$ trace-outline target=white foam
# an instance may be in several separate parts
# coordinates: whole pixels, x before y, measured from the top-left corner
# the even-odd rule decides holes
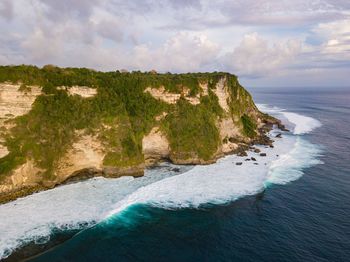
[[[283,154],[271,163],[265,185],[266,187],[270,184],[278,184],[283,185],[296,180],[300,178],[303,174],[303,169],[319,164],[324,163],[317,158],[321,155],[321,150],[319,146],[312,144],[306,140],[300,137],[297,137],[294,145],[291,150],[287,154]]]
[[[285,184],[295,180],[303,174],[303,169],[319,163],[320,162],[314,158],[318,157],[320,152],[318,147],[299,137],[285,135],[285,137],[275,142],[275,149],[260,147],[262,151],[267,153],[267,157],[262,157],[255,153],[249,152],[248,157],[228,156],[220,160],[215,164],[207,166],[197,166],[186,173],[161,180],[149,185],[140,188],[120,202],[116,205],[114,210],[107,215],[107,217],[117,213],[129,206],[136,203],[141,203],[169,209],[178,208],[197,208],[202,205],[213,204],[223,204],[237,199],[244,196],[256,194],[271,184]],[[245,159],[252,157],[256,158],[258,162],[252,161],[245,161]],[[235,162],[242,162],[242,165],[236,165]]]
[[[295,126],[293,133],[297,135],[309,133],[316,128],[320,127],[321,125],[320,121],[311,117],[306,116],[295,113],[289,112],[282,112],[283,115],[287,118],[289,122],[293,123]]]
[[[106,212],[110,211],[112,206],[119,201],[142,186],[175,174],[176,173],[170,170],[174,167],[171,166],[148,171],[144,177],[136,179],[132,177],[123,177],[116,179],[108,179],[100,177],[77,183],[63,186],[50,190],[31,195],[26,197],[0,206],[0,260],[8,256],[15,249],[33,241],[40,242],[48,241],[51,233],[53,229],[77,229],[81,228],[81,224],[91,225],[102,220]],[[192,167],[182,167],[182,169],[188,170]]]
[[[278,118],[283,120],[284,119],[286,120],[293,125],[293,134],[298,135],[306,134],[321,126],[322,125],[320,121],[314,118],[292,112],[288,112],[281,108],[274,106],[270,106],[266,104],[257,104],[257,108],[258,107],[260,111],[270,114],[274,115]]]
[[[223,204],[241,197],[258,193],[271,183],[278,184],[284,184],[295,180],[301,176],[304,168],[320,163],[317,159],[320,153],[319,148],[299,136],[284,133],[282,139],[276,139],[274,148],[259,147],[262,151],[267,153],[267,157],[260,157],[257,153],[250,152],[248,157],[229,156],[219,160],[216,164],[205,166],[197,166],[185,173],[174,176],[174,174],[165,169],[158,171],[152,171],[142,178],[123,177],[118,179],[95,178],[90,180],[60,187],[47,191],[32,195],[4,205],[0,205],[0,259],[9,255],[14,249],[32,241],[42,242],[47,241],[53,229],[72,229],[79,228],[81,223],[88,223],[93,224],[104,219],[108,216],[116,213],[135,203],[144,203],[165,208],[178,208],[189,207],[196,208],[206,204]],[[306,125],[315,126],[313,121],[307,121],[299,115],[290,117],[290,121],[295,124],[294,133],[306,132],[312,128]],[[289,113],[273,107],[274,115]],[[256,157],[258,165],[254,165],[254,161],[243,161],[249,157]],[[235,162],[242,162],[242,165],[236,165]]]
[[[283,111],[285,111],[285,109],[280,108],[276,106],[272,106],[267,104],[256,104],[256,105],[260,111],[265,112],[263,113],[274,114],[278,114]]]

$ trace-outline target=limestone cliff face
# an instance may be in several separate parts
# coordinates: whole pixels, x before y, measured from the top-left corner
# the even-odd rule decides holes
[[[58,164],[55,173],[55,178],[46,180],[42,179],[42,174],[45,170],[39,168],[33,159],[27,159],[25,163],[16,168],[7,177],[0,179],[0,195],[32,187],[37,187],[46,186],[51,187],[66,180],[77,171],[88,168],[101,169],[104,155],[100,141],[94,137],[88,136],[81,132],[76,135],[79,138],[62,158]],[[5,144],[5,136],[14,125],[11,120],[19,116],[25,115],[30,111],[35,100],[41,94],[41,88],[37,86],[26,86],[25,90],[21,90],[21,84],[3,83],[0,86],[0,158],[4,157],[10,153]],[[65,88],[70,95],[78,95],[85,98],[94,96],[96,93],[96,89],[85,87],[74,86],[74,87]]]
[[[76,130],[74,134],[74,141],[59,158],[55,163],[52,176],[46,177],[47,170],[41,167],[30,155],[19,165],[4,176],[0,177],[0,203],[39,190],[46,189],[70,180],[98,175],[110,176],[131,175],[142,175],[144,168],[155,164],[160,161],[168,160],[180,164],[206,164],[214,162],[221,156],[237,151],[243,143],[247,145],[255,140],[247,136],[240,117],[247,116],[257,124],[254,131],[259,135],[260,130],[266,122],[264,115],[257,110],[251,98],[244,89],[240,87],[233,90],[229,83],[228,76],[222,76],[213,84],[207,80],[200,80],[198,85],[200,89],[197,94],[191,96],[189,88],[183,85],[180,92],[173,93],[162,86],[155,87],[149,86],[143,91],[172,108],[182,99],[186,101],[193,107],[200,106],[208,95],[214,94],[221,111],[221,116],[216,118],[215,123],[219,135],[219,139],[216,152],[207,160],[193,153],[183,159],[173,154],[173,149],[169,140],[169,136],[161,122],[169,116],[168,110],[163,112],[154,118],[154,125],[149,132],[144,134],[141,140],[142,152],[144,161],[135,164],[116,166],[112,167],[106,163],[106,157],[110,148],[106,144],[105,136],[107,132],[126,132],[124,127],[108,125],[101,127],[101,133],[93,133],[87,129]],[[0,159],[6,157],[10,152],[6,144],[6,137],[11,136],[11,129],[15,124],[12,120],[29,112],[38,96],[51,96],[42,92],[42,88],[38,86],[27,86],[21,89],[21,84],[0,83]],[[69,87],[60,86],[56,89],[66,91],[68,95],[81,97],[85,102],[98,94],[98,89],[78,85]],[[120,142],[113,142],[115,152],[119,152]],[[120,144],[127,144],[129,140],[123,140]]]
[[[169,159],[170,151],[170,147],[169,142],[166,137],[159,128],[160,127],[154,127],[148,135],[144,136],[142,142],[143,152],[145,160],[146,165],[151,165],[156,163],[161,160],[168,159]]]
[[[244,143],[248,143],[252,141],[252,139],[247,138],[243,133],[242,127],[237,124],[239,121],[239,116],[234,114],[230,110],[230,103],[236,103],[236,100],[242,99],[238,91],[236,97],[233,97],[229,90],[228,81],[227,77],[222,77],[217,82],[213,90],[218,99],[218,103],[223,111],[223,116],[217,119],[216,125],[219,131],[221,143],[219,145],[217,151],[210,160],[204,160],[195,155],[186,159],[180,159],[172,157],[171,152],[171,148],[165,134],[157,127],[151,130],[151,132],[143,138],[143,150],[146,163],[154,163],[163,159],[167,159],[178,164],[207,164],[215,162],[221,156],[234,152]],[[165,90],[164,87],[156,88],[148,88],[144,91],[149,93],[157,99],[158,99],[170,104],[176,104],[179,100],[182,97],[194,106],[200,104],[200,98],[208,95],[208,82],[201,82],[200,85],[201,90],[198,96],[192,97],[189,96],[189,92],[185,91],[180,94],[170,93]],[[246,112],[242,112],[248,114],[258,123],[258,127],[263,127],[263,122],[262,115],[253,104],[254,108],[247,108]],[[245,98],[248,104],[252,103],[250,95]]]
[[[15,85],[8,83],[0,83],[0,159],[9,153],[9,152],[4,144],[4,139],[1,134],[7,131],[11,126],[8,120],[15,118],[15,117],[23,115],[29,112],[33,103],[38,95],[41,93],[41,88],[37,86],[28,86],[26,91],[20,91],[20,84]]]

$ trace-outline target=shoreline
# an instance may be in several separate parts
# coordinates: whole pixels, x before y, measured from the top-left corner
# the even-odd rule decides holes
[[[51,236],[49,241],[45,243],[41,244],[36,244],[34,241],[24,246],[19,248],[12,253],[5,259],[2,261],[10,261],[8,262],[17,261],[28,261],[31,259],[41,255],[48,251],[53,249],[62,244],[70,239],[75,235],[88,227],[89,226],[80,228],[72,231],[74,232],[60,232],[56,235]],[[244,148],[244,150],[241,149],[240,153],[248,151],[253,152],[260,154],[253,150],[258,149],[252,145],[245,145],[241,148]],[[269,137],[270,144],[259,144],[262,146],[268,147],[272,147],[273,140]],[[230,155],[236,155],[240,157],[245,157],[245,154],[240,155],[235,152],[230,154],[226,154],[225,156]],[[161,163],[158,163],[147,168],[150,169],[159,167]],[[275,128],[279,131],[280,129]],[[171,164],[171,162],[166,162]],[[221,159],[221,157],[217,159]],[[82,181],[84,180],[79,180]],[[79,181],[74,181],[77,182]],[[64,185],[59,185],[62,186]]]
[[[131,176],[135,178],[143,176],[145,168],[157,167],[160,163],[165,162],[177,165],[208,165],[216,163],[220,159],[228,155],[246,156],[246,151],[257,145],[265,145],[273,147],[273,140],[266,135],[276,126],[280,131],[288,131],[279,119],[273,118],[267,120],[262,127],[258,129],[258,136],[248,143],[244,142],[237,143],[238,147],[230,152],[217,154],[213,156],[213,158],[207,161],[198,161],[198,159],[191,159],[188,161],[173,161],[169,158],[165,159],[161,159],[147,166],[143,165],[133,166],[127,168],[119,169],[118,172],[111,173],[93,168],[82,169],[75,172],[65,180],[52,186],[36,185],[38,186],[19,188],[19,189],[9,193],[4,193],[0,194],[0,205],[5,204],[30,195],[69,184],[87,180],[94,177],[117,178],[125,176]]]

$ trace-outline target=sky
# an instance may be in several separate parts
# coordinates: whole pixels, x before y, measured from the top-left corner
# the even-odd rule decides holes
[[[189,72],[226,71],[237,75],[242,83],[251,87],[349,87],[350,63],[350,0],[181,0],[24,0],[0,0],[0,65],[25,64],[43,65],[52,64],[64,67],[86,67],[106,71],[122,69],[148,71],[153,69],[159,72]]]

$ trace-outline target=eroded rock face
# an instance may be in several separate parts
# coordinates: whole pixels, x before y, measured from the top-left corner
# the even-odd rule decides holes
[[[10,192],[17,189],[25,187],[35,186],[40,182],[41,178],[40,173],[45,170],[43,170],[37,167],[34,162],[33,160],[28,160],[26,163],[20,166],[12,172],[11,176],[7,177],[4,182],[0,184],[0,194],[3,193]]]
[[[77,133],[77,139],[72,145],[72,146],[62,158],[59,162],[55,174],[55,182],[59,183],[66,180],[66,179],[77,171],[85,169],[91,169],[102,170],[103,166],[103,161],[105,154],[101,143],[96,136],[86,135],[81,131]]]
[[[230,141],[230,138],[240,137],[240,132],[239,128],[235,125],[232,119],[233,118],[228,117],[226,118],[221,119],[218,125],[219,128],[221,141],[223,141],[221,148],[222,153],[229,153],[236,149],[239,146],[235,143]]]
[[[41,88],[37,86],[28,86],[28,91],[20,91],[20,84],[16,84],[2,83],[0,86],[0,119],[8,119],[13,118],[17,116],[23,115],[29,112],[37,96],[41,94]]]
[[[200,95],[198,94],[199,95],[193,97],[189,96],[190,90],[186,88],[184,88],[182,94],[174,93],[172,93],[168,92],[163,86],[158,88],[153,88],[149,87],[144,90],[149,93],[155,98],[169,104],[176,104],[181,97],[183,95],[185,99],[189,102],[194,105],[196,105],[200,103]]]
[[[225,112],[228,112],[229,110],[228,102],[229,96],[226,83],[226,78],[222,77],[218,82],[214,91],[218,98],[219,103],[222,108],[223,108]]]
[[[180,99],[181,95],[181,94],[170,93],[166,91],[164,87],[163,86],[159,88],[153,88],[149,87],[145,89],[145,93],[146,92],[150,93],[153,97],[157,99],[165,102],[169,104],[176,104],[179,99]]]
[[[4,139],[0,138],[0,158],[1,158],[7,155],[9,152],[7,148],[4,144],[5,140],[4,142]]]
[[[51,178],[43,182],[42,175],[45,171],[37,167],[34,160],[28,159],[25,163],[14,170],[0,183],[0,194],[14,191],[24,188],[36,188],[40,186],[46,188],[59,184],[71,179],[87,178],[96,175],[103,175],[107,177],[117,177],[123,175],[130,175],[137,176],[143,174],[143,169],[165,159],[169,159],[178,164],[207,164],[215,162],[217,158],[229,153],[234,152],[239,148],[239,141],[243,137],[239,126],[230,111],[229,104],[231,98],[228,89],[226,77],[222,77],[217,83],[215,89],[212,89],[218,98],[218,102],[224,112],[223,118],[217,119],[217,127],[219,131],[221,142],[212,159],[205,161],[194,154],[193,156],[185,157],[181,155],[173,155],[167,137],[162,132],[159,127],[160,122],[167,116],[168,112],[163,112],[154,118],[158,122],[142,140],[142,146],[145,162],[135,166],[123,167],[109,167],[103,166],[103,160],[106,154],[104,147],[97,135],[93,136],[82,131],[77,131],[75,141],[59,161]],[[20,85],[4,83],[0,85],[0,127],[0,158],[9,153],[4,144],[4,140],[1,134],[10,128],[10,124],[5,121],[29,112],[37,96],[41,94],[41,87],[30,86],[26,92],[19,91]],[[194,97],[189,96],[190,91],[187,87],[182,87],[182,93],[169,93],[164,87],[156,88],[149,87],[144,90],[155,98],[169,104],[176,104],[182,96],[193,105],[199,105],[201,96],[208,96],[208,83],[202,81],[199,85],[202,90]],[[97,94],[97,89],[83,86],[74,86],[72,87],[58,87],[58,89],[65,90],[71,95],[78,95],[84,98],[91,98]],[[257,117],[259,127],[265,125]]]
[[[65,90],[67,91],[69,95],[78,95],[84,98],[88,98],[93,97],[97,94],[97,90],[98,89],[85,86],[75,86],[69,87],[61,86],[63,87],[59,87],[56,89]]]
[[[165,135],[164,136],[158,127],[154,127],[148,135],[144,136],[142,143],[143,152],[145,160],[146,165],[151,165],[160,160],[168,158],[170,153],[169,143]]]
[[[10,128],[12,124],[8,123],[7,121],[14,118],[18,116],[24,115],[30,111],[35,100],[37,96],[41,94],[41,88],[37,86],[27,86],[26,91],[20,91],[20,84],[0,83],[0,158],[6,156],[9,152],[4,144],[4,139],[3,134]]]

